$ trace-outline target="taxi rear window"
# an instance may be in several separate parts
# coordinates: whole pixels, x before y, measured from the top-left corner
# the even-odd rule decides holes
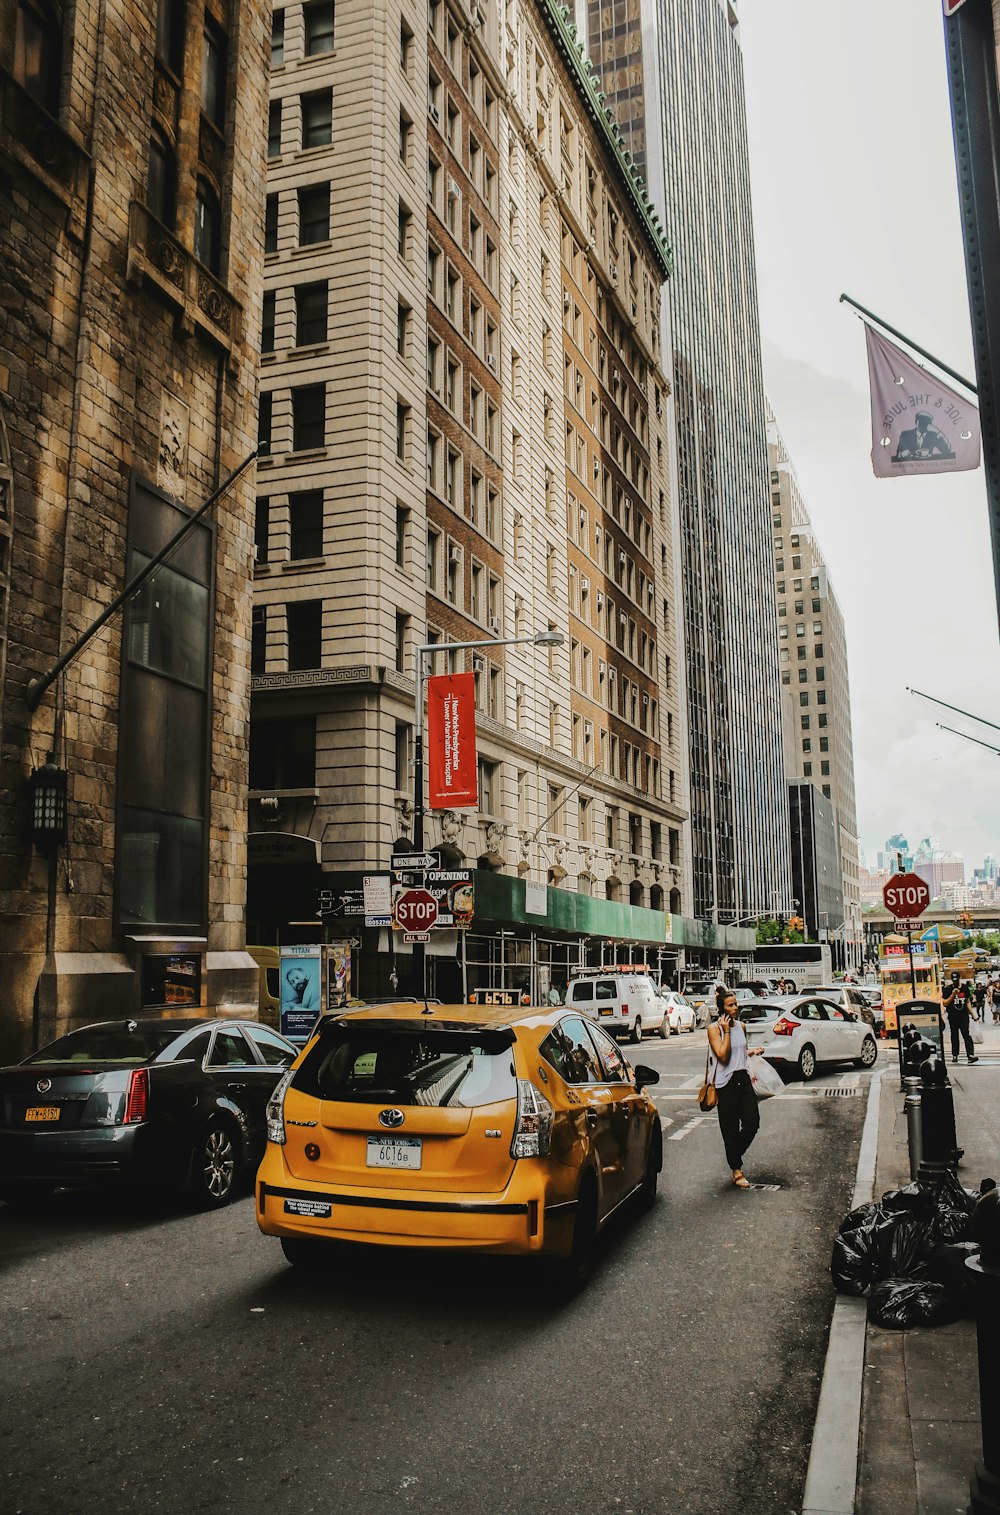
[[[293,1087],[316,1098],[347,1102],[473,1108],[517,1097],[511,1031],[447,1030],[417,1026],[389,1027],[369,1022],[329,1022],[293,1077]]]

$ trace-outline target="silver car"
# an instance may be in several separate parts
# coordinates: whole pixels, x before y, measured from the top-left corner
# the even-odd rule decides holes
[[[871,1068],[877,1060],[878,1048],[870,1026],[853,1011],[817,996],[803,995],[754,1001],[739,1008],[739,1016],[745,1027],[749,1047],[761,1048],[766,1059],[783,1073],[797,1072],[805,1082],[813,1078],[821,1064],[851,1062],[862,1068]]]

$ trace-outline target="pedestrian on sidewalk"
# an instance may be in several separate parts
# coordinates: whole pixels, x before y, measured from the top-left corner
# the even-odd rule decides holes
[[[739,1019],[736,996],[726,987],[721,985],[716,988],[716,1019],[708,1028],[710,1055],[709,1079],[714,1083],[717,1090],[719,1122],[733,1183],[738,1188],[747,1189],[751,1186],[742,1169],[744,1155],[758,1132],[760,1121],[758,1103],[748,1071],[748,1056],[760,1055],[762,1049],[749,1050],[745,1030]]]
[[[978,1061],[969,1029],[969,1001],[968,992],[961,979],[959,972],[956,970],[951,973],[950,981],[945,985],[943,996],[943,1007],[949,1021],[952,1059],[953,1063],[958,1063],[960,1034],[964,1041],[968,1062],[972,1064]]]
[[[988,1003],[992,1011],[992,1016],[994,1023],[1000,1023],[1000,981],[994,979],[989,986],[988,995]]]
[[[987,995],[987,987],[986,982],[977,978],[974,994],[974,1018],[980,1021],[985,1020],[985,1007]]]

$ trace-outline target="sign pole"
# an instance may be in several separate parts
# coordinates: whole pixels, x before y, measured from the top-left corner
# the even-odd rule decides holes
[[[414,797],[413,838],[414,850],[420,853],[424,852],[424,768],[423,723],[424,647],[418,646],[416,650],[415,684],[414,763]],[[414,976],[416,991],[426,1002],[427,992],[425,943],[415,941],[412,945]]]

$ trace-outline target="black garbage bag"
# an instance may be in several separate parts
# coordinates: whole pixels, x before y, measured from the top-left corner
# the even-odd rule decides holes
[[[831,1262],[831,1275],[838,1292],[862,1296],[878,1281],[888,1278],[911,1278],[920,1276],[923,1259],[936,1242],[929,1231],[927,1222],[902,1212],[888,1214],[875,1204],[871,1220],[835,1237]]]
[[[960,1317],[961,1310],[948,1295],[944,1286],[926,1279],[913,1280],[890,1278],[877,1283],[872,1289],[868,1304],[868,1318],[872,1324],[889,1329],[904,1329],[919,1325],[931,1326],[950,1323]]]
[[[839,1226],[839,1232],[843,1234],[863,1228],[871,1229],[876,1225],[881,1224],[889,1218],[890,1212],[878,1203],[870,1202],[857,1207],[846,1215]]]
[[[979,1244],[973,1240],[941,1245],[932,1251],[926,1261],[927,1276],[930,1281],[940,1284],[949,1298],[961,1314],[970,1317],[975,1315],[973,1288],[969,1270],[966,1266],[966,1258],[979,1252]]]

